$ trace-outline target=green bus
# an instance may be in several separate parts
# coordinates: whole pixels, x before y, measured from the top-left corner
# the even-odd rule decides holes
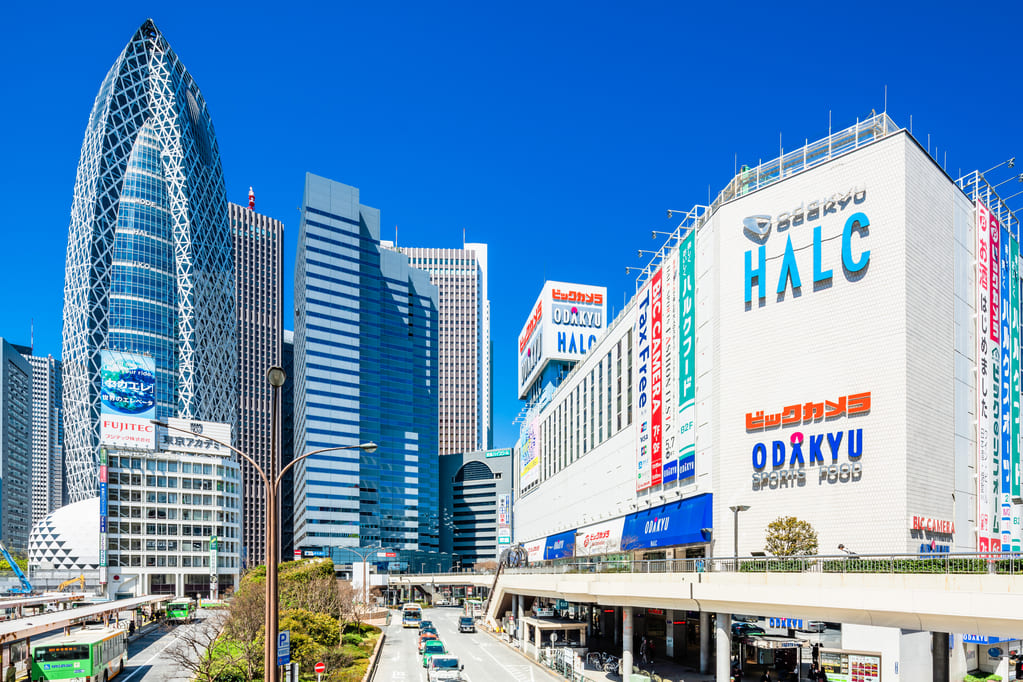
[[[59,635],[32,642],[30,682],[77,679],[83,682],[105,682],[123,671],[127,661],[127,633],[121,629],[97,627],[86,627],[66,635]]]
[[[166,619],[170,621],[189,622],[193,620],[195,612],[195,601],[188,599],[182,600],[178,599],[167,603],[165,609]]]

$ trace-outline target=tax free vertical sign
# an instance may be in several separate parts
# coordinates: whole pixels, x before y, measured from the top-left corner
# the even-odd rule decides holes
[[[644,285],[638,297],[635,333],[637,356],[635,379],[635,392],[637,404],[637,469],[636,490],[643,490],[662,482],[662,361],[663,347],[661,338],[663,309],[662,302],[662,273],[659,268]]]

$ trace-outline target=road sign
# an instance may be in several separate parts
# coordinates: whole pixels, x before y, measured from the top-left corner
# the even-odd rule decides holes
[[[314,667],[314,671],[318,674],[321,674],[325,672],[326,668],[325,664],[322,662],[317,662]]]
[[[279,633],[277,643],[277,665],[280,666],[290,664],[290,630]]]

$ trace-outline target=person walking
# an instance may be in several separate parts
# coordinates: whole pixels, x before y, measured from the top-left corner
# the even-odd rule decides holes
[[[760,679],[760,682],[772,682],[770,675],[770,671],[769,670],[765,670]]]
[[[10,662],[8,667],[6,670],[4,678],[4,682],[16,682],[16,672],[15,667],[13,662]]]
[[[640,656],[641,660],[644,664],[648,663],[647,657],[648,653],[648,641],[645,635],[642,639],[640,646]]]

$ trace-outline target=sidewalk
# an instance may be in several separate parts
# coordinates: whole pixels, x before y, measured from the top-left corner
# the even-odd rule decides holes
[[[658,679],[664,682],[714,682],[715,678],[714,674],[702,674],[692,668],[670,661],[655,658],[652,664],[635,663],[634,667],[638,669],[637,674],[647,675],[652,679]],[[621,682],[623,677],[615,673],[607,673],[597,670],[590,669],[581,671],[586,679],[596,682]]]

